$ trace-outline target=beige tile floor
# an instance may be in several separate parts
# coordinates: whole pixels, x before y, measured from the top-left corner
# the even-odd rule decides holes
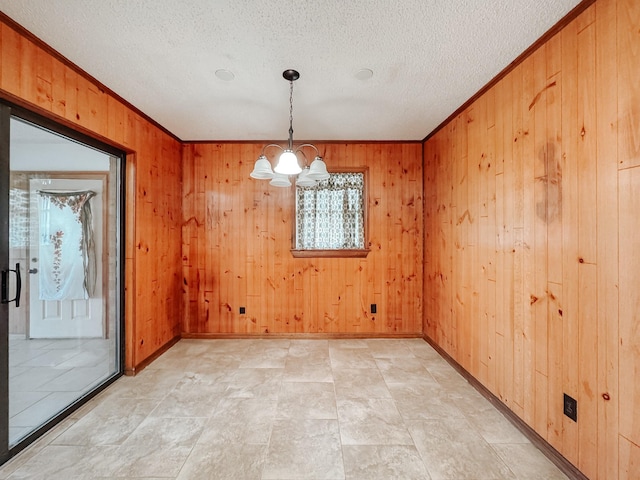
[[[163,478],[180,479],[361,479],[366,480],[387,479],[480,480],[502,479],[543,480],[567,478],[426,343],[418,339],[319,340],[258,339],[252,340],[182,340],[137,376],[122,378],[27,450],[0,468],[0,478],[19,479]]]

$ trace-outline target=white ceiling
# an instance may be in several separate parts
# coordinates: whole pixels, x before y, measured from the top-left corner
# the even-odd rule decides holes
[[[421,140],[573,8],[579,0],[199,0],[0,0],[0,10],[183,140],[287,140],[289,84],[280,74],[289,67],[298,70],[302,76],[294,85],[294,136],[296,140]],[[364,67],[373,70],[373,78],[361,81],[354,75]],[[231,71],[235,78],[231,81],[220,80],[214,73],[220,69]]]

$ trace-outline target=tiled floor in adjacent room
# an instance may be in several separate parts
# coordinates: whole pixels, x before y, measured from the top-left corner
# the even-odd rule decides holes
[[[109,377],[116,371],[113,355],[113,340],[107,339],[25,339],[25,335],[9,335],[9,441],[12,446],[46,422],[55,415]]]
[[[364,479],[450,479],[454,480],[529,479],[567,479],[562,473],[422,339],[322,340],[252,339],[246,340],[182,340],[134,378],[125,376],[27,450],[0,468],[0,478],[19,479],[125,478],[220,479]]]

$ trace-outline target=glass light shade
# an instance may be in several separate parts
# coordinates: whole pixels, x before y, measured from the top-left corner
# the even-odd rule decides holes
[[[316,186],[316,181],[308,177],[309,171],[310,171],[309,167],[305,167],[302,171],[298,176],[296,182],[296,186],[306,187]]]
[[[281,174],[276,172],[273,178],[270,183],[270,185],[277,187],[289,187],[292,185],[287,175]]]
[[[297,156],[290,150],[285,150],[280,156],[277,164],[274,170],[277,173],[287,175],[295,175],[303,171],[298,162]]]
[[[327,170],[326,164],[321,157],[317,156],[311,164],[310,166],[310,170],[307,176],[308,178],[319,181],[329,179],[330,175]]]
[[[274,173],[269,162],[265,156],[261,155],[257,160],[255,164],[252,172],[250,173],[250,177],[256,179],[271,179],[274,177]]]

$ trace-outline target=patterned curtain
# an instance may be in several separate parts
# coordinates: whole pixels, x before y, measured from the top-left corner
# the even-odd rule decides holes
[[[364,226],[363,207],[364,173],[358,173],[332,173],[329,179],[320,182],[314,187],[297,187],[296,216],[296,249],[302,250],[315,249],[364,249]]]
[[[87,299],[93,294],[96,280],[96,256],[93,236],[91,207],[89,200],[97,194],[92,191],[66,192],[38,191],[39,197],[38,207],[40,219],[39,249],[40,253],[39,270],[39,295],[41,300],[58,300]]]

